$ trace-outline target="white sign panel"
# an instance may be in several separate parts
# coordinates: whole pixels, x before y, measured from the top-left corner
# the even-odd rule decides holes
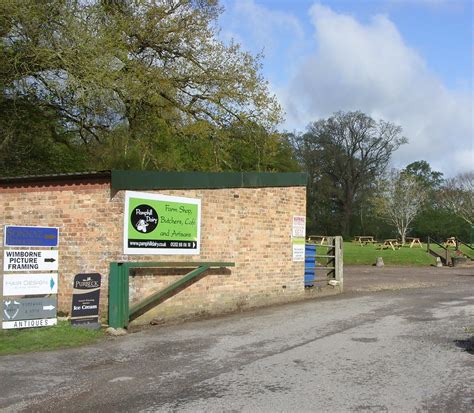
[[[303,243],[295,243],[295,241],[292,245],[293,255],[293,262],[304,262],[305,260],[305,244]]]
[[[305,238],[306,228],[306,217],[304,216],[293,216],[292,231],[292,237],[297,238]]]
[[[48,319],[23,320],[13,321],[6,321],[2,322],[2,328],[5,329],[28,328],[37,327],[45,327],[52,326],[57,324],[57,318],[50,318]]]
[[[36,271],[58,271],[58,250],[23,250],[11,249],[9,250],[4,250],[3,268],[5,272]]]
[[[3,296],[9,296],[36,295],[56,294],[58,285],[58,273],[51,273],[47,274],[3,274]]]

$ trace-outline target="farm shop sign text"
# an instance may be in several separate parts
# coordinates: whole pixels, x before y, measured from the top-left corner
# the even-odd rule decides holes
[[[127,191],[125,198],[124,237],[124,253],[129,254],[188,254],[198,255],[200,251],[200,210],[201,204],[199,199],[177,197]]]

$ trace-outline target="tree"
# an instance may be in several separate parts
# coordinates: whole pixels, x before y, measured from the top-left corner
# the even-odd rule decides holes
[[[339,230],[345,235],[351,235],[351,222],[357,205],[362,203],[375,181],[384,171],[394,151],[401,145],[407,142],[406,138],[401,135],[402,131],[400,127],[382,120],[376,121],[364,113],[358,112],[338,112],[329,118],[317,121],[309,125],[306,133],[293,137],[294,143],[299,161],[308,173],[310,180],[310,193],[309,208],[314,212],[313,219],[317,220],[317,212],[323,204],[326,209],[325,213],[330,216],[333,221],[340,223]]]
[[[237,122],[224,130],[226,141],[225,149],[226,153],[226,162],[229,169],[241,171],[251,170],[258,171],[280,171],[285,172],[298,171],[299,167],[297,163],[291,146],[286,135],[275,132],[270,132],[262,126],[252,122]]]
[[[436,207],[423,209],[417,216],[411,225],[412,227],[411,234],[415,237],[426,239],[428,236],[435,240],[441,241],[453,236],[463,240],[469,240],[470,228],[465,225],[465,221],[449,212],[448,210]]]
[[[442,206],[453,214],[461,218],[470,225],[474,225],[474,171],[459,174],[453,178],[447,180],[445,184],[441,190],[439,199]]]
[[[410,225],[416,216],[420,211],[426,198],[427,191],[419,180],[410,175],[401,173],[398,171],[392,171],[388,177],[379,181],[377,195],[374,200],[377,214],[395,227],[401,238],[402,243],[405,243],[405,239]]]
[[[84,149],[73,143],[67,134],[61,133],[55,113],[36,106],[30,102],[19,99],[12,105],[0,96],[0,175],[7,176],[38,174],[44,174],[55,171],[71,172],[75,170],[85,170],[87,166],[87,157]]]
[[[434,191],[438,190],[441,186],[444,180],[442,172],[432,170],[428,162],[423,160],[419,160],[411,163],[404,168],[401,173],[410,175],[416,178],[420,183],[424,187],[430,191]]]
[[[78,144],[86,148],[94,161],[144,168],[167,169],[172,165],[183,163],[182,152],[175,142],[185,142],[191,129],[191,141],[201,140],[195,145],[200,148],[208,144],[214,157],[212,167],[217,170],[224,167],[223,136],[219,130],[239,122],[254,122],[270,132],[281,119],[281,110],[274,96],[269,93],[267,84],[260,74],[260,56],[255,57],[241,50],[239,44],[226,45],[217,38],[217,20],[221,9],[216,0],[158,0],[112,1],[14,0],[0,3],[0,54],[1,58],[0,83],[3,105],[11,116],[21,116],[16,110],[18,101],[42,118],[50,128],[48,138],[55,144],[61,142],[74,152]],[[8,148],[7,143],[16,135],[18,122],[7,123],[0,134],[0,146]],[[36,124],[32,121],[24,128],[34,131]],[[207,158],[203,167],[209,167]]]

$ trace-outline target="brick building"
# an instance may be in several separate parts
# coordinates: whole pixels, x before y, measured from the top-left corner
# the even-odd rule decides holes
[[[306,176],[298,173],[198,173],[106,171],[104,172],[0,179],[0,220],[4,225],[45,226],[59,227],[59,276],[58,309],[65,314],[70,313],[71,303],[72,281],[75,274],[97,272],[103,276],[101,295],[101,319],[107,322],[109,263],[116,261],[165,261],[191,262],[205,261],[234,262],[236,267],[211,270],[195,283],[140,317],[136,321],[166,320],[232,311],[238,309],[294,300],[304,296],[304,262],[292,260],[292,217],[306,215]],[[200,255],[124,255],[124,199],[127,190],[197,199],[201,201]],[[130,280],[130,299],[133,303],[174,281],[182,275],[179,269],[170,270],[140,269]],[[3,225],[0,229],[3,238]]]

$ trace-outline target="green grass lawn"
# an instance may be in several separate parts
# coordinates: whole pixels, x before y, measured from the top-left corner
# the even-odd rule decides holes
[[[423,248],[417,247],[410,248],[406,246],[394,251],[391,249],[377,249],[379,244],[361,246],[358,244],[350,242],[344,242],[344,265],[370,265],[375,264],[377,257],[382,257],[385,265],[402,266],[427,266],[436,263],[435,258],[426,252],[426,244],[423,244]],[[466,247],[461,245],[461,250],[471,256],[474,256],[473,251]],[[443,252],[443,250],[435,245],[431,245],[433,249]],[[318,253],[324,253],[319,251],[325,251],[324,247],[317,246]],[[451,254],[454,257],[454,248],[450,248]]]
[[[361,246],[355,243],[349,242],[344,242],[344,265],[370,265],[375,264],[377,257],[382,257],[385,265],[402,266],[428,266],[436,263],[435,258],[426,252],[426,244],[423,244],[423,248],[417,247],[410,248],[407,246],[394,251],[391,249],[377,249],[377,245],[369,245]]]
[[[12,330],[0,330],[0,355],[38,351],[42,351],[81,346],[82,345],[93,343],[104,337],[103,330],[93,330],[82,328],[73,328],[68,321],[59,321],[58,325],[50,327]]]

